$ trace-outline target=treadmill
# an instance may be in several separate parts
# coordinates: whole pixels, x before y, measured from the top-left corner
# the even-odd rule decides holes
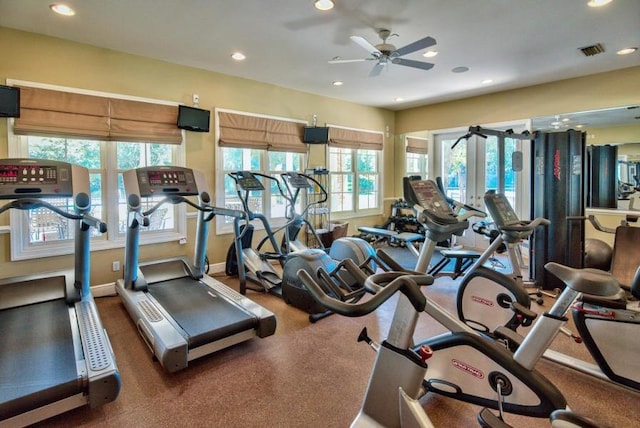
[[[204,273],[207,241],[209,224],[216,214],[237,218],[246,215],[241,211],[214,207],[210,205],[211,198],[203,173],[188,168],[173,166],[159,166],[134,169],[124,172],[124,185],[127,198],[128,211],[125,255],[124,278],[116,282],[116,289],[144,341],[165,370],[175,372],[186,368],[190,361],[255,337],[263,338],[274,334],[276,327],[276,319],[273,313]],[[186,204],[197,210],[197,224],[193,264],[184,257],[138,263],[139,230],[149,223],[148,216],[162,205],[167,204]],[[159,196],[165,197],[144,213],[141,208],[142,198]],[[197,196],[198,203],[191,202],[188,196]]]
[[[0,213],[13,209],[23,210],[46,209],[74,221],[75,267],[69,270],[0,279],[0,339],[0,426],[23,426],[32,424],[84,405],[96,407],[116,399],[120,390],[120,377],[108,337],[103,327],[90,289],[89,278],[89,247],[91,226],[104,233],[107,225],[90,215],[89,173],[86,168],[63,162],[32,159],[0,159],[0,200],[11,200],[0,208]],[[48,198],[71,198],[74,212],[69,212],[44,200]]]

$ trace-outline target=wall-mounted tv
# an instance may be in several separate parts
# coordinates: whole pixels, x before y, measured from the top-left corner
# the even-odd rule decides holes
[[[303,142],[309,144],[327,144],[329,140],[329,127],[322,127],[308,126],[304,128],[304,133]]]
[[[181,105],[179,107],[177,127],[185,130],[197,132],[209,132],[210,128],[210,111],[208,110]]]
[[[20,117],[20,88],[15,87],[0,85],[0,117]]]

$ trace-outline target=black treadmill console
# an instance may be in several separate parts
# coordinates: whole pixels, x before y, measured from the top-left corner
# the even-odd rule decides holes
[[[310,183],[306,177],[302,175],[295,172],[288,172],[283,175],[291,187],[299,189],[305,189],[311,187]]]
[[[411,197],[407,199],[423,208],[426,211],[437,221],[445,223],[457,223],[456,218],[451,208],[439,190],[435,182],[431,180],[409,180],[412,195],[406,195]]]
[[[136,172],[138,180],[138,184],[141,197],[147,197],[159,195],[166,195],[170,194],[184,196],[189,196],[198,195],[198,190],[193,171],[188,168],[173,166],[158,166],[156,167],[137,168]]]
[[[264,186],[259,179],[257,179],[255,175],[248,171],[240,171],[236,173],[237,183],[243,191],[261,191],[265,190]]]
[[[508,200],[504,194],[497,193],[494,191],[487,191],[484,196],[485,204],[492,218],[496,223],[498,227],[508,226],[520,223],[520,221]]]
[[[15,199],[23,197],[73,197],[72,172],[72,165],[64,162],[30,159],[0,159],[0,199]]]

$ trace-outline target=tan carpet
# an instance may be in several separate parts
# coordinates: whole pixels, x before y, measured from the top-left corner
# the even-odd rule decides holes
[[[358,411],[375,354],[371,349],[355,340],[362,327],[366,325],[372,338],[380,339],[386,334],[394,308],[394,301],[390,301],[375,313],[361,318],[346,318],[335,315],[310,325],[306,314],[289,306],[274,296],[251,292],[248,296],[277,314],[278,327],[275,335],[264,339],[256,339],[192,362],[188,368],[175,374],[167,373],[154,361],[117,296],[98,299],[98,307],[113,346],[122,377],[122,391],[117,400],[98,409],[80,408],[44,422],[40,426],[175,427],[179,426],[240,427],[347,427]],[[610,427],[635,427],[640,417],[640,394],[602,382],[543,361],[537,367],[563,391],[571,408]],[[426,409],[436,426],[451,427],[475,427],[478,407],[429,394],[423,399]],[[450,308],[454,307],[456,283],[443,276],[425,291],[427,295]],[[550,424],[546,420],[507,415],[507,422],[519,427],[544,427]],[[420,320],[416,335],[417,340],[443,330],[424,315]],[[579,348],[562,335],[553,345],[565,349]],[[237,280],[223,278],[219,279],[237,289]]]

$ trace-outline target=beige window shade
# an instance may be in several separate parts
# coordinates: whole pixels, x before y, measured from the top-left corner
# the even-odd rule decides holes
[[[333,127],[330,127],[329,134],[329,144],[336,147],[356,149],[381,150],[383,149],[383,137],[382,133],[364,131]]]
[[[411,153],[424,154],[428,153],[427,139],[423,139],[407,137],[406,140],[406,152]]]
[[[304,124],[296,122],[225,112],[218,112],[220,135],[218,144],[222,147],[249,148],[276,151],[297,152],[306,153],[306,147],[303,142]]]
[[[158,142],[180,144],[182,140],[181,132],[177,127],[177,107],[158,104],[87,95],[39,88],[21,87],[21,117],[16,119],[14,125],[14,133],[18,135],[44,135],[67,136],[74,138],[87,138],[103,140],[136,141]]]

